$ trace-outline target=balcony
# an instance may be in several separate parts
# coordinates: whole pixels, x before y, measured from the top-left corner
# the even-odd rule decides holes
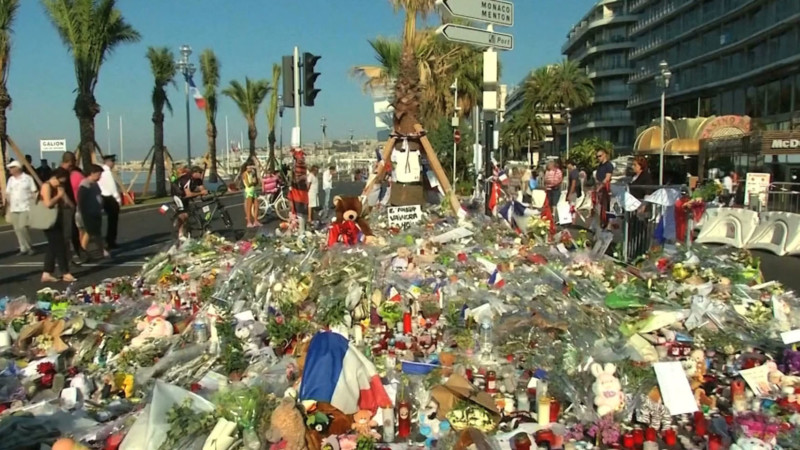
[[[596,40],[595,42],[591,43],[587,42],[587,47],[568,58],[579,62],[590,55],[607,51],[626,49],[632,48],[635,46],[633,42],[621,36],[616,36],[611,39]]]
[[[595,91],[592,101],[592,103],[599,103],[621,101],[627,101],[630,95],[630,90],[626,88],[621,89],[600,89]]]
[[[640,11],[647,5],[654,2],[654,0],[635,0],[630,4],[629,9],[630,13],[636,13]]]
[[[638,19],[636,15],[628,14],[617,14],[605,16],[598,14],[590,19],[585,19],[569,33],[568,41],[563,45],[561,50],[562,54],[567,54],[572,47],[583,38],[588,30],[607,25],[628,22],[634,22]]]
[[[630,34],[634,35],[650,27],[662,22],[666,19],[679,12],[686,7],[691,6],[691,0],[673,0],[657,10],[645,17],[640,19],[630,30]]]
[[[589,78],[596,78],[610,76],[621,76],[628,75],[633,71],[628,64],[601,64],[599,65],[591,66],[587,66],[585,70]]]

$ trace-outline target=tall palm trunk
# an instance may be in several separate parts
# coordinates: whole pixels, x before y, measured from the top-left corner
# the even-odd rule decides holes
[[[95,151],[95,127],[94,118],[99,113],[100,109],[92,93],[79,93],[76,99],[74,110],[79,121],[80,139],[79,151],[83,170],[86,172],[93,163],[93,155]]]
[[[217,150],[216,146],[217,130],[216,126],[214,122],[207,122],[207,128],[206,132],[208,141],[209,152],[211,161],[211,165],[209,179],[212,182],[218,182],[218,171]]]
[[[0,84],[0,157],[4,165],[5,163],[7,155],[7,144],[6,140],[7,136],[7,119],[6,112],[11,103],[11,99],[6,87],[5,84]]]
[[[249,151],[250,158],[255,157],[256,153],[256,146],[257,130],[255,124],[248,124]]]
[[[152,118],[154,126],[154,154],[156,181],[156,197],[164,197],[167,195],[166,186],[166,176],[164,142],[164,131],[163,127],[164,119],[164,114],[161,112],[154,112]]]
[[[276,166],[276,157],[275,152],[276,138],[274,130],[270,130],[268,137],[269,151],[267,166],[269,170],[273,170]]]

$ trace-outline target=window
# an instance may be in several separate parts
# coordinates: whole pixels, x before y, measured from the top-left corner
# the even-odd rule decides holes
[[[795,76],[794,85],[793,108],[794,111],[800,111],[800,74]]]
[[[733,102],[733,108],[732,113],[738,115],[747,114],[746,105],[746,96],[745,89],[739,88],[734,91]]]
[[[769,61],[774,61],[780,59],[780,44],[778,36],[774,36],[769,39],[768,44],[768,52],[769,52],[767,57]]]
[[[779,113],[788,113],[792,111],[792,78],[786,78],[780,81],[780,100]]]
[[[758,105],[759,105],[757,93],[757,89],[754,87],[748,87],[746,93],[745,114],[751,117],[760,117],[760,114],[758,114]]]
[[[720,114],[726,115],[729,114],[735,114],[733,111],[733,102],[734,94],[731,90],[726,92],[723,92],[720,96]]]
[[[775,81],[770,83],[765,86],[766,92],[766,115],[773,115],[779,113],[780,101],[780,91],[781,93],[780,81]]]
[[[757,87],[757,95],[758,107],[756,113],[756,117],[760,117],[764,115],[765,107],[766,91],[767,93],[766,85],[762,85]]]

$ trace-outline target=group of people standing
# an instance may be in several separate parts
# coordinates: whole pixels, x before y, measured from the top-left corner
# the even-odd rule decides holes
[[[122,199],[112,172],[116,159],[114,155],[105,155],[103,166],[94,164],[82,171],[77,167],[75,153],[65,152],[62,157],[61,165],[53,170],[38,189],[32,177],[23,171],[22,165],[16,160],[7,165],[10,175],[3,198],[8,221],[12,224],[17,237],[21,254],[34,254],[29,232],[30,220],[29,213],[36,203],[40,202],[47,208],[59,211],[52,225],[43,230],[47,240],[41,282],[76,281],[70,270],[70,253],[74,255],[71,263],[78,265],[94,260],[110,257],[109,250],[117,248],[117,236],[118,220]],[[107,216],[108,224],[104,242],[102,226],[104,212]],[[57,266],[61,273],[60,278],[54,276]]]

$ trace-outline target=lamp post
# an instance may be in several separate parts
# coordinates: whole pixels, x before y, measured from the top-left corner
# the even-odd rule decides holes
[[[461,108],[459,107],[458,100],[458,78],[456,78],[453,84],[450,88],[454,90],[454,111],[452,121],[452,127],[454,128],[453,153],[453,161],[452,182],[452,186],[455,187],[456,185],[457,157],[457,144],[455,137],[455,133],[459,126],[459,119],[458,112]]]
[[[284,105],[283,96],[279,94],[278,99],[279,126],[280,131],[279,132],[280,136],[279,138],[281,160],[283,156],[282,152],[283,148],[283,136],[282,119],[284,112],[285,107]]]
[[[529,124],[527,127],[528,139],[528,160],[529,166],[533,166],[533,160],[531,150],[532,132],[532,128]]]
[[[566,106],[564,114],[564,118],[566,125],[566,159],[569,159],[570,147],[570,135],[571,119],[572,117],[571,112],[571,108],[567,107]]]
[[[190,127],[190,114],[189,91],[189,80],[196,70],[195,65],[189,62],[189,57],[192,53],[192,48],[188,45],[184,44],[180,48],[181,59],[176,63],[179,71],[182,73],[185,79],[185,98],[186,120],[187,144],[187,157],[188,165],[192,166]]]
[[[350,151],[353,152],[354,152],[354,131],[353,129],[349,129],[350,135]]]
[[[656,78],[657,83],[661,88],[661,115],[660,120],[661,142],[659,164],[659,185],[663,185],[665,152],[666,137],[665,122],[665,105],[666,91],[668,88],[672,74],[666,61],[662,60],[659,65],[660,73]]]
[[[322,140],[322,152],[324,153],[325,148],[326,122],[326,118],[322,116],[321,120]]]

